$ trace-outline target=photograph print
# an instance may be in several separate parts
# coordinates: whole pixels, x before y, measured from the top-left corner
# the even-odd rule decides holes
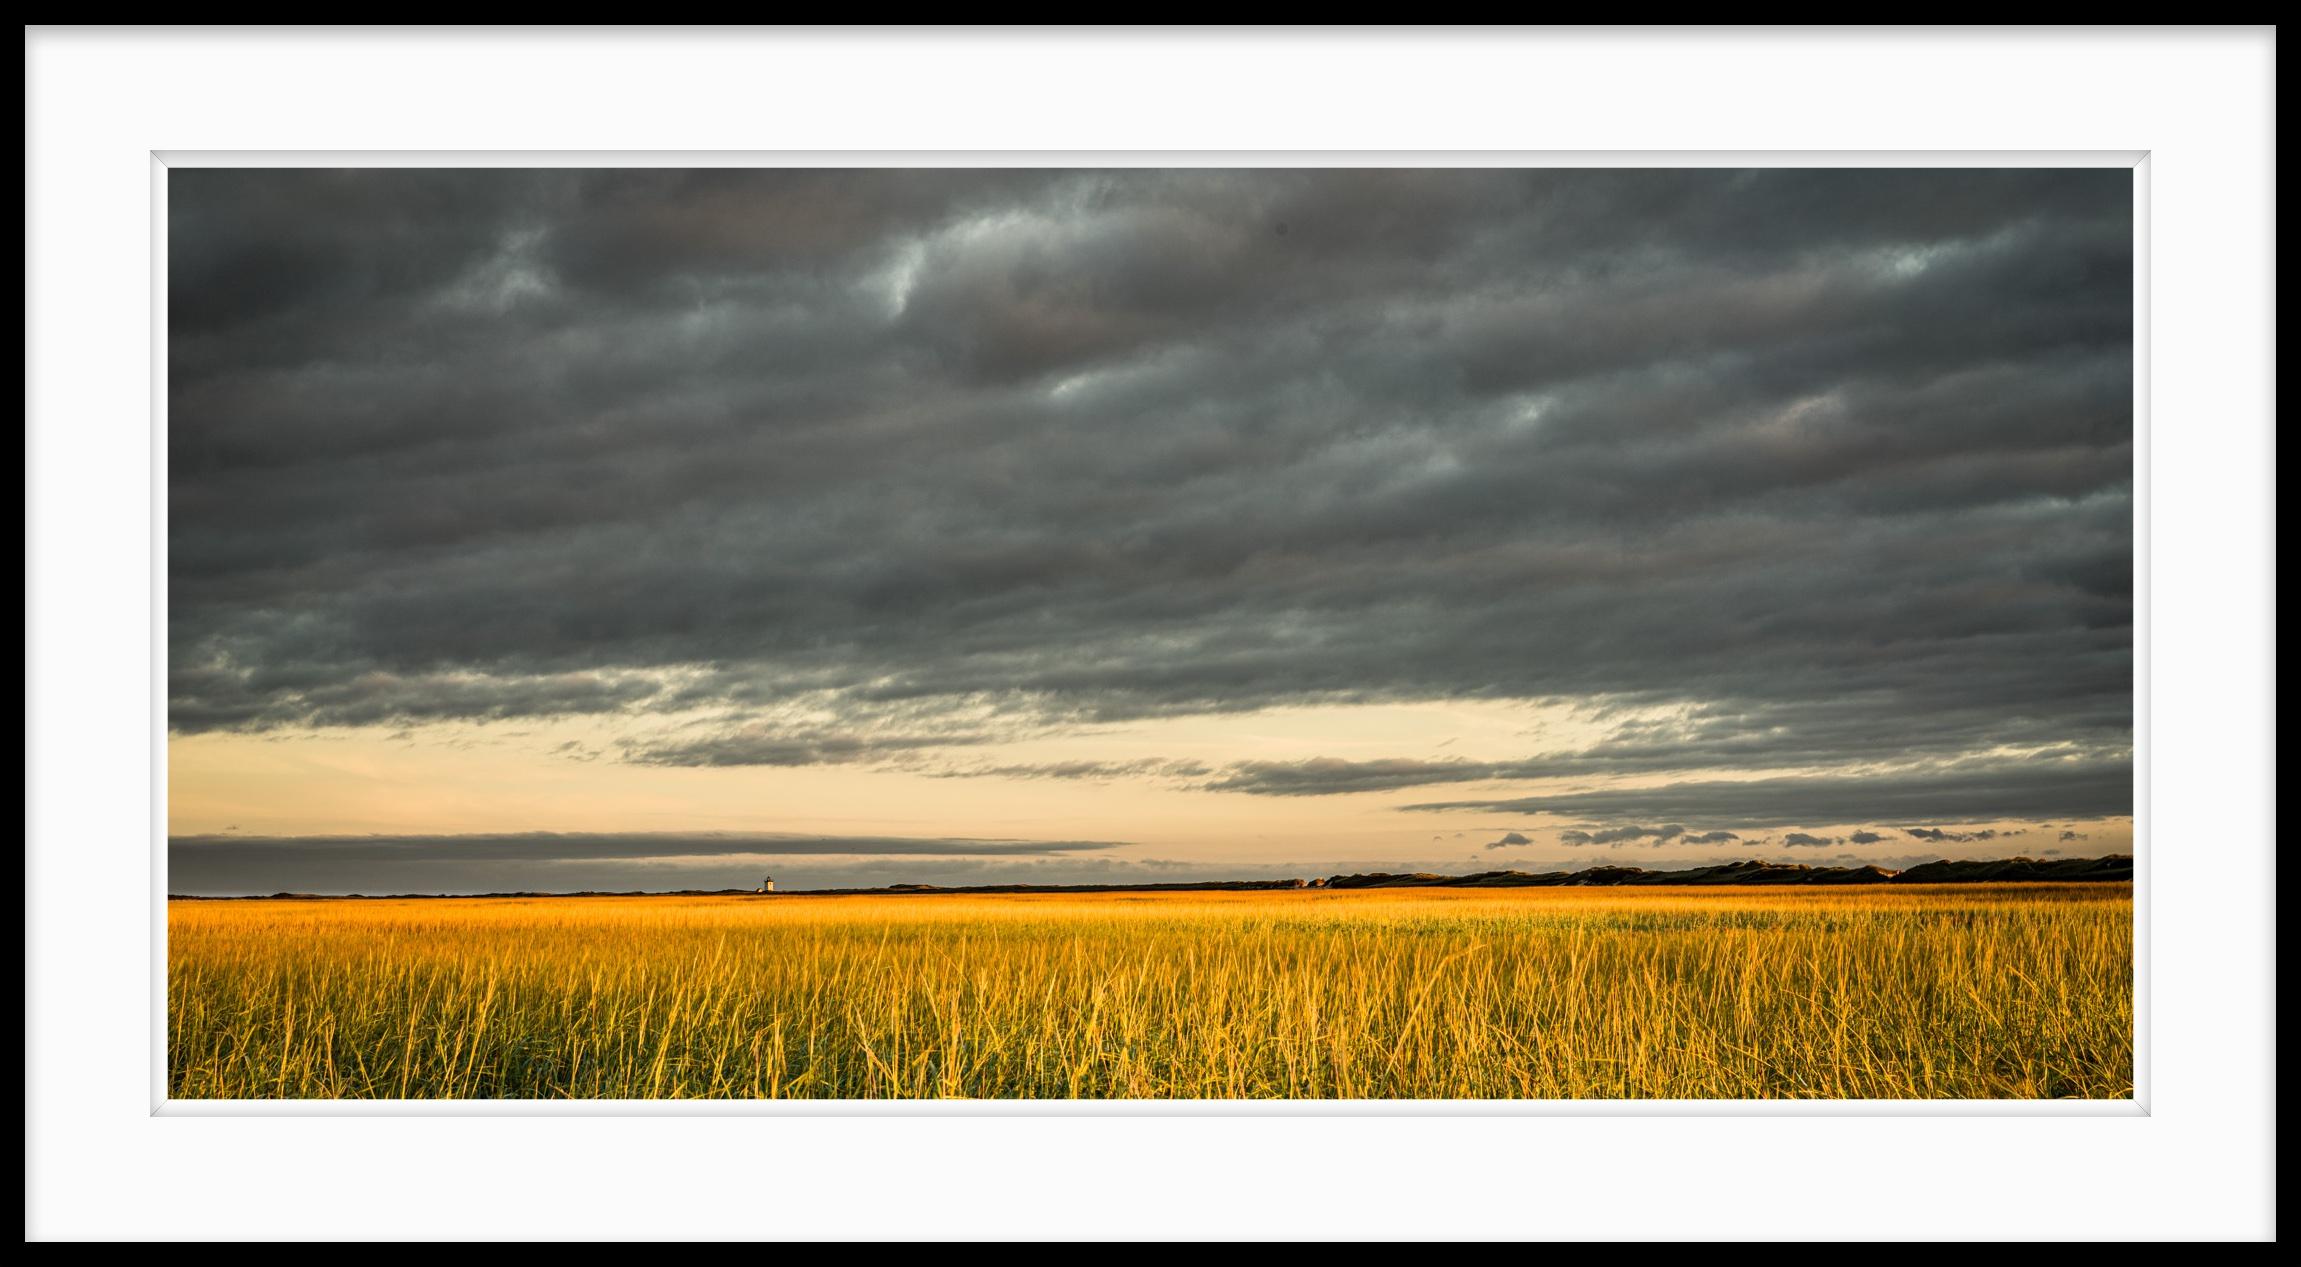
[[[1956,1101],[2129,1100],[2135,1095],[2135,171],[2102,167],[206,167],[165,171],[165,1096],[180,1101]]]

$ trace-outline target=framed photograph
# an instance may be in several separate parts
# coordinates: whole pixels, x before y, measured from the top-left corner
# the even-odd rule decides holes
[[[2167,969],[2200,962],[2155,888],[2202,820],[2173,816],[2201,750],[2165,727],[2165,469],[2217,451],[2157,394],[2165,171],[2149,136],[2036,148],[1586,148],[1179,148],[838,146],[467,147],[244,141],[226,110],[209,144],[146,143],[150,456],[131,488],[149,538],[147,732],[105,735],[154,765],[141,901],[149,957],[109,986],[149,1040],[111,1057],[172,1147],[326,1121],[428,1158],[492,1137],[554,1169],[593,1152],[590,1182],[643,1185],[611,1139],[709,1139],[738,1158],[689,1196],[819,1182],[792,1143],[920,1131],[989,1167],[1085,1129],[1147,1131],[1188,1155],[1273,1131],[1299,1158],[1258,1192],[1311,1203],[1386,1130],[1470,1132],[1432,1164],[1447,1175],[1573,1135],[1626,1151],[1675,1128],[1718,1157],[1796,1155],[1854,1125],[1923,1127],[1938,1156],[1987,1157],[1991,1139],[2142,1140],[2161,1124],[2173,1015],[2210,1002]],[[661,74],[830,51],[905,65],[929,43],[980,54],[988,37],[754,32],[724,44],[637,31],[539,37],[549,82],[594,55]],[[1430,67],[1489,68],[1596,36],[1358,32],[1302,46],[1335,72],[1378,49]],[[1274,36],[1019,35],[1009,56],[1126,75]],[[423,1213],[469,1236],[680,1236],[639,1212],[569,1211],[573,1229],[443,1196]],[[383,74],[428,37],[277,34],[244,42],[257,61]],[[1641,1228],[1642,1234],[1932,1236],[1978,1229],[1887,1219]],[[1083,1207],[1042,1226],[1020,1208],[964,1219],[963,1235],[1173,1235]],[[2241,1236],[2267,1166],[2157,1226]],[[138,58],[138,39],[34,34],[53,64]],[[2265,47],[2258,31],[2154,45],[2203,67]],[[2088,1226],[2007,1219],[1985,1235],[2147,1234],[2115,1213]],[[815,1206],[797,1218],[810,1238],[909,1234]],[[1548,1157],[1522,1182],[1634,1195]],[[1494,1216],[1448,1234],[1607,1236]],[[2233,524],[2223,567],[2268,557],[2266,524]],[[2268,867],[2266,836],[2230,841],[2214,868]],[[2252,574],[2233,613],[2273,611],[2273,580]],[[1235,1197],[1216,1197],[1203,1225],[1237,1236]],[[1913,50],[1869,35],[1861,54],[1898,68]],[[2271,311],[2224,319],[2264,351]],[[1309,1235],[1395,1235],[1360,1215]],[[526,40],[464,36],[492,59]],[[907,1200],[939,1179],[883,1175]]]
[[[168,1099],[2133,1100],[2134,155],[2053,167],[1163,167],[263,168],[167,155]]]

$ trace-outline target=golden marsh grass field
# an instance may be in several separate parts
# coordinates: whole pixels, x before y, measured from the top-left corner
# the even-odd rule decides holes
[[[2134,975],[2128,884],[1828,888],[1564,888],[877,896],[687,896],[170,902],[167,1079],[172,1098],[2123,1098],[2132,1095]]]

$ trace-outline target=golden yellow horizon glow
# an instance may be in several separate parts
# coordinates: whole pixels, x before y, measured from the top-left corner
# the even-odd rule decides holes
[[[1491,780],[1322,796],[1262,796],[1202,790],[1206,778],[941,777],[953,770],[1075,762],[1188,761],[1217,770],[1240,761],[1423,759],[1508,760],[1588,746],[1621,720],[1598,721],[1567,705],[1500,701],[1304,706],[1144,721],[1008,743],[937,750],[914,764],[674,767],[622,761],[613,743],[630,719],[607,718],[177,736],[168,743],[170,834],[278,836],[514,832],[759,832],[1128,842],[1127,855],[1241,864],[1430,856],[1506,867],[1514,855],[1483,848],[1501,832],[1569,827],[1568,821],[1489,812],[1400,813],[1406,804],[1606,787],[1652,786],[1692,778],[1756,778],[1785,771],[1679,771],[1599,780]],[[2130,848],[2129,819],[2089,825],[2084,853]],[[1590,862],[1629,861],[1602,847],[1573,851]],[[2020,831],[2027,823],[1966,824],[1973,830]],[[2038,852],[2034,830],[2018,846]],[[1562,856],[1539,847],[1523,856]]]

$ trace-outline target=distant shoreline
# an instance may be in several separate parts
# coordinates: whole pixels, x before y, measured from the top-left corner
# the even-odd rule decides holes
[[[217,896],[170,894],[169,901],[400,900],[427,898],[526,898],[674,896],[888,896],[1286,891],[1309,892],[1395,888],[1660,887],[1664,886],[1803,887],[1876,886],[1977,883],[2130,883],[2134,876],[2130,854],[2087,859],[1940,860],[1897,871],[1872,866],[1830,867],[1746,861],[1670,871],[1652,871],[1630,866],[1599,866],[1572,872],[1491,871],[1460,875],[1377,873],[1338,875],[1322,878],[1128,884],[1007,884],[956,886],[901,884],[880,887],[789,890],[760,893],[748,889],[447,893],[364,894],[279,893]]]

